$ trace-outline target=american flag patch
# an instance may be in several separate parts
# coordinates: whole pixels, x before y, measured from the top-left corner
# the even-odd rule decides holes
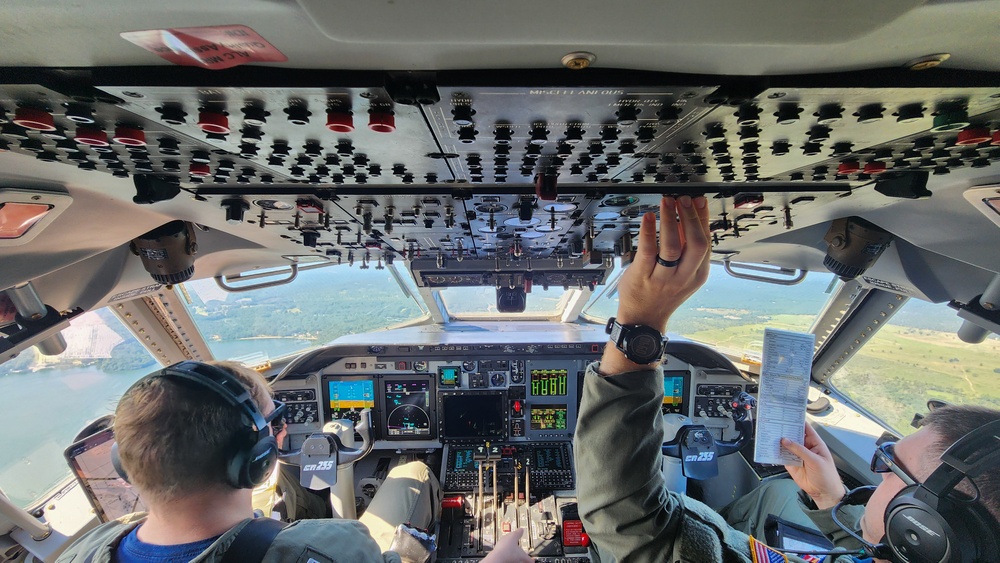
[[[752,554],[753,563],[788,563],[788,557],[750,536],[750,550]]]
[[[822,563],[823,560],[819,557],[815,555],[807,554],[799,554],[798,556],[802,559],[808,563]]]

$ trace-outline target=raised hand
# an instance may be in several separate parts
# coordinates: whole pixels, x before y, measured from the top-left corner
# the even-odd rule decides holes
[[[616,319],[622,324],[643,324],[664,332],[670,315],[708,279],[710,264],[710,240],[707,202],[704,197],[682,196],[676,199],[669,197],[662,198],[660,204],[659,244],[657,244],[656,219],[653,213],[644,214],[641,223],[636,254],[632,263],[623,274],[618,287],[619,303]],[[613,346],[608,346],[601,363],[601,373],[612,374],[635,370],[640,367],[630,362]]]

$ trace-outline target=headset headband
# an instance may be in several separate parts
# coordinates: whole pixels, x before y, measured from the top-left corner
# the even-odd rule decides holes
[[[974,478],[987,470],[1000,464],[1000,420],[995,420],[970,432],[958,440],[941,455],[941,464],[920,486],[939,499],[946,496],[965,478]]]
[[[249,391],[236,377],[222,369],[214,366],[194,361],[183,361],[162,369],[155,377],[161,377],[180,380],[211,389],[216,395],[222,398],[231,405],[239,409],[253,425],[253,430],[259,433],[266,428],[267,424],[259,408],[254,401]]]

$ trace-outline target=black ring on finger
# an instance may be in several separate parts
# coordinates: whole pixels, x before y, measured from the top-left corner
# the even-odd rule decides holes
[[[675,267],[679,263],[680,259],[674,260],[666,260],[661,257],[657,254],[656,262],[660,265],[666,267]]]

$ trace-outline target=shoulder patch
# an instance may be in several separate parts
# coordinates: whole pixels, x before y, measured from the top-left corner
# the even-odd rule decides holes
[[[324,555],[309,548],[306,548],[297,560],[297,563],[335,563],[332,559]]]
[[[750,550],[752,557],[753,563],[788,563],[787,557],[783,554],[750,536],[749,541]]]

